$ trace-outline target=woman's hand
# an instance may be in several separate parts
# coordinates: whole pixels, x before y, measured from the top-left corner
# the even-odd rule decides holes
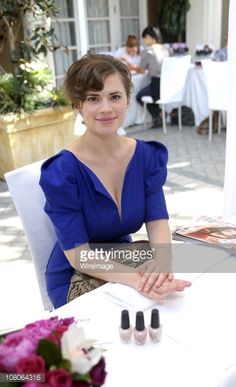
[[[154,285],[158,288],[167,280],[172,281],[175,277],[171,271],[171,256],[166,254],[156,258],[144,263],[137,268],[137,270],[141,277],[139,285],[138,290],[143,292],[148,293]]]
[[[154,285],[148,293],[144,292],[141,292],[143,295],[149,298],[157,301],[161,301],[163,299],[169,294],[175,291],[182,291],[187,287],[191,286],[191,282],[189,281],[182,280],[178,279],[174,279],[170,280],[167,279],[167,280],[163,282],[161,286],[158,287],[158,288]]]

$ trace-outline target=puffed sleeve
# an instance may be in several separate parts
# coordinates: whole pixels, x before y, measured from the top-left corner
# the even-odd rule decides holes
[[[166,206],[165,199],[163,191],[163,186],[165,183],[167,175],[167,168],[168,152],[166,147],[162,144],[156,141],[149,141],[144,143],[144,155],[146,172],[145,181],[146,210],[145,217],[145,222],[162,219],[167,219],[169,218]]]
[[[56,234],[61,247],[64,250],[71,249],[78,245],[88,242],[88,238],[83,215],[80,193],[75,171],[75,165],[73,165],[73,160],[61,152],[55,156],[52,157],[44,162],[41,168],[41,175],[39,183],[43,191],[46,198],[46,201],[44,209],[55,227]]]

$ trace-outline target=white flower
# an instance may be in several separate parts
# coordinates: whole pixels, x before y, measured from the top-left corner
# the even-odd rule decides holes
[[[64,333],[61,340],[61,344],[62,354],[63,358],[69,360],[72,365],[72,372],[77,372],[81,374],[87,373],[101,360],[103,350],[99,348],[91,348],[96,341],[97,340],[85,340],[85,336],[83,328],[77,326],[75,322],[69,326],[68,330]]]

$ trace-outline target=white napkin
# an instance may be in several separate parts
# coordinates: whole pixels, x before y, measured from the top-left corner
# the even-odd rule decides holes
[[[115,304],[120,306],[123,308],[135,311],[144,311],[152,307],[157,303],[157,302],[146,297],[142,295],[134,289],[128,286],[116,283],[106,283],[101,289],[103,293],[109,300]]]

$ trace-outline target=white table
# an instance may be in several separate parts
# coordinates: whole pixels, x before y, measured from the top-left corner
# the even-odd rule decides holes
[[[174,294],[156,306],[160,311],[161,322],[163,326],[163,333],[161,342],[157,343],[147,342],[144,346],[139,346],[132,342],[128,344],[121,343],[118,334],[118,329],[122,307],[113,302],[104,295],[104,286],[97,289],[56,310],[54,313],[61,317],[72,316],[84,322],[78,322],[85,327],[88,337],[97,339],[106,350],[105,354],[108,374],[105,387],[133,386],[137,387],[150,386],[170,387],[174,386],[189,387],[235,387],[236,383],[236,336],[235,332],[236,322],[235,296],[236,292],[236,257],[233,258],[221,250],[212,250],[210,259],[205,265],[205,274],[184,274],[180,277],[190,278],[193,286],[182,293]],[[146,326],[149,322],[151,309],[144,311]],[[135,314],[131,309],[130,314],[131,323],[134,324]],[[216,272],[222,272],[228,270],[235,274],[221,274]],[[212,266],[215,273],[207,272]]]
[[[144,122],[144,110],[142,106],[136,101],[136,96],[138,92],[139,91],[146,86],[147,86],[150,81],[149,76],[146,74],[133,74],[132,77],[133,86],[133,90],[131,94],[129,107],[128,110],[125,122],[124,121],[123,127],[126,128],[129,126],[141,124],[145,123]],[[151,116],[148,111],[147,114],[147,122],[151,122]]]
[[[203,120],[209,116],[206,83],[204,73],[202,68],[193,64],[191,64],[187,75],[183,105],[189,106],[193,111],[195,119],[195,125],[198,126]],[[138,104],[135,97],[136,97],[137,92],[147,85],[150,81],[148,75],[144,74],[137,74],[132,76],[132,80],[134,85],[134,89],[131,95],[130,105],[128,111],[127,117],[124,123],[123,128],[130,126],[144,123],[144,111],[142,107]],[[170,104],[169,109],[167,106],[167,112],[171,111],[175,106],[174,104]],[[147,118],[147,122],[151,122],[151,117],[148,112]]]
[[[204,73],[202,68],[198,66],[191,64],[188,74],[186,82],[184,99],[183,104],[190,107],[193,111],[195,119],[195,125],[198,126],[203,120],[209,116],[208,104],[207,93],[206,83]]]

